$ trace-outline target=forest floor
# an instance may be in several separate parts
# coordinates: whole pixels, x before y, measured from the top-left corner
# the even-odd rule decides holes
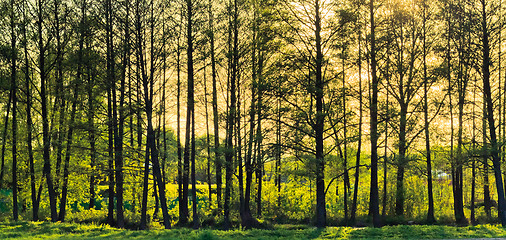
[[[170,230],[148,230],[142,231],[117,229],[104,225],[68,223],[28,222],[1,222],[0,227],[0,239],[127,239],[238,239],[242,240],[255,239],[288,239],[292,240],[299,239],[455,239],[470,238],[474,239],[493,238],[506,238],[506,229],[498,225],[483,225],[464,227],[457,227],[437,225],[409,225],[389,226],[381,228],[374,228],[328,227],[324,229],[319,229],[303,225],[275,225],[273,230],[262,230],[258,229],[248,230],[236,230],[226,231],[211,229],[194,230],[186,228],[177,228]]]

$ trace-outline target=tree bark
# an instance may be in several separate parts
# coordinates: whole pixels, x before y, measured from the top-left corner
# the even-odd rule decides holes
[[[490,58],[489,35],[490,30],[487,25],[488,16],[486,9],[487,0],[481,0],[482,7],[482,11],[481,15],[482,19],[482,34],[481,38],[482,42],[482,58],[483,56],[482,63],[483,86],[487,110],[487,116],[489,128],[492,151],[492,158],[498,198],[498,215],[502,225],[506,227],[506,204],[503,185],[499,154],[500,150],[498,146],[495,125],[493,105],[490,83],[490,68],[491,62]]]
[[[22,28],[24,51],[25,65],[24,63],[25,73],[26,109],[26,115],[27,138],[28,158],[30,178],[30,185],[32,205],[32,221],[38,221],[39,204],[39,200],[37,196],[35,173],[34,159],[32,142],[33,138],[32,133],[33,127],[31,109],[32,111],[32,92],[30,87],[31,83],[29,68],[28,46],[28,42],[26,30],[26,25],[22,23]],[[27,18],[26,14],[27,2],[23,2],[23,19],[26,20]]]
[[[12,125],[12,172],[13,212],[13,220],[18,221],[19,214],[18,203],[18,193],[17,170],[17,85],[16,76],[17,68],[16,63],[17,65],[16,35],[15,8],[15,4],[14,0],[10,0],[11,6],[10,5],[11,14],[11,51],[11,91],[13,108]]]
[[[379,210],[378,185],[377,165],[378,161],[377,145],[378,137],[377,128],[378,120],[377,122],[378,108],[378,88],[379,82],[376,73],[377,69],[376,54],[375,24],[374,19],[374,0],[369,0],[370,26],[371,30],[370,35],[370,58],[372,82],[371,84],[372,90],[372,96],[370,108],[370,122],[371,154],[371,173],[370,196],[370,203],[374,227],[380,227],[381,223],[380,222]]]
[[[217,96],[217,75],[216,64],[215,49],[214,26],[214,19],[212,7],[212,1],[210,0],[209,3],[209,17],[210,39],[211,57],[212,79],[212,101],[213,117],[214,139],[214,150],[215,164],[216,174],[217,202],[217,207],[221,212],[222,205],[221,201],[222,193],[222,166],[220,146],[219,133],[219,118]]]
[[[325,194],[324,171],[325,167],[323,138],[325,114],[323,105],[324,87],[324,82],[322,70],[323,60],[321,33],[320,4],[319,0],[315,0],[315,5],[315,29],[316,51],[316,72],[315,89],[316,111],[316,120],[314,125],[316,149],[316,224],[317,227],[322,228],[326,226],[326,213]]]
[[[45,4],[43,0],[38,0],[38,11],[37,13],[38,17],[37,26],[38,34],[39,60],[40,82],[41,110],[43,130],[43,154],[44,164],[43,171],[46,181],[48,188],[49,198],[50,204],[51,222],[57,222],[56,198],[56,194],[55,189],[53,185],[53,180],[51,172],[50,147],[50,142],[49,123],[47,105],[46,82],[46,78],[45,53],[46,51],[43,38],[43,21],[44,17],[43,12],[43,5]]]

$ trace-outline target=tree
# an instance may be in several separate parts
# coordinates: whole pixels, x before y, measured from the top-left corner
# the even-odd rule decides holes
[[[376,28],[374,14],[375,7],[374,4],[374,0],[369,0],[370,26],[370,53],[369,53],[371,69],[371,76],[372,80],[371,84],[372,90],[372,96],[370,106],[370,124],[371,158],[371,173],[370,196],[370,203],[374,227],[380,227],[379,205],[378,184],[378,178],[377,173],[378,169],[377,165],[378,161],[378,147],[377,143],[378,139],[377,125],[378,107],[377,108],[378,100],[378,87],[379,83],[377,75],[376,48],[375,30]]]
[[[487,118],[489,129],[491,148],[492,146],[492,160],[496,182],[496,185],[498,197],[498,211],[499,219],[504,227],[506,224],[506,203],[504,195],[504,191],[500,165],[499,149],[497,140],[494,115],[492,97],[490,83],[490,67],[491,63],[490,56],[490,49],[489,40],[490,30],[488,26],[488,21],[490,21],[487,9],[488,0],[480,0],[481,7],[480,11],[481,19],[481,28],[482,66],[483,88],[485,98],[487,113]]]
[[[43,172],[46,179],[48,190],[50,203],[51,221],[56,222],[58,217],[56,207],[56,194],[53,182],[51,171],[50,148],[50,144],[49,123],[47,105],[46,83],[47,71],[45,64],[46,52],[46,46],[44,43],[43,27],[44,17],[43,7],[45,3],[43,0],[38,0],[38,8],[37,15],[38,19],[37,24],[37,31],[38,42],[39,56],[38,66],[40,74],[40,87],[41,109],[42,120],[43,130],[43,150],[44,168]]]
[[[17,44],[16,27],[15,0],[10,0],[10,8],[11,16],[10,14],[11,26],[11,88],[12,102],[13,106],[12,127],[12,174],[13,208],[13,218],[16,222],[19,216],[18,203],[18,191],[17,168],[17,110],[17,81],[16,77],[17,67],[17,55],[16,42]]]
[[[432,223],[436,222],[434,215],[434,201],[433,196],[432,173],[432,164],[430,144],[429,120],[428,115],[428,94],[429,80],[427,70],[427,50],[429,50],[427,44],[427,32],[428,28],[427,23],[427,13],[428,7],[426,1],[424,0],[422,4],[422,23],[422,27],[423,55],[422,53],[423,61],[423,77],[424,99],[424,124],[425,142],[425,146],[427,170],[428,203],[427,222]]]

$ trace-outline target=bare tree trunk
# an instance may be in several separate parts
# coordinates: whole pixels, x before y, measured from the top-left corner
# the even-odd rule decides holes
[[[182,158],[181,133],[180,113],[181,103],[181,70],[180,49],[181,47],[179,41],[179,37],[178,39],[176,67],[177,65],[177,144],[178,166],[177,176],[178,188],[178,192],[179,214],[179,223],[184,224],[187,222],[188,212],[187,202],[183,202],[183,185],[182,181],[183,179],[182,175],[183,167]]]
[[[32,111],[32,92],[30,87],[31,83],[29,67],[28,46],[28,42],[26,30],[26,25],[22,23],[22,28],[24,51],[24,58],[25,62],[24,66],[25,70],[26,111],[26,116],[27,120],[26,124],[27,130],[27,136],[28,158],[30,178],[30,183],[32,206],[32,221],[38,221],[39,204],[39,200],[37,197],[34,160],[32,141],[33,139],[32,133],[33,127],[31,109]],[[25,22],[27,18],[26,13],[27,3],[25,0],[23,3],[23,19]]]
[[[343,147],[344,152],[343,161],[344,173],[343,178],[344,182],[344,197],[343,195],[344,203],[344,210],[345,214],[344,219],[346,225],[349,224],[348,219],[348,202],[349,198],[348,194],[350,189],[350,184],[348,172],[348,160],[347,147],[348,143],[347,134],[347,112],[346,105],[347,101],[346,96],[346,86],[345,63],[345,49],[343,46],[342,59],[342,70],[343,78],[342,76],[343,94],[342,98],[343,108]]]
[[[371,30],[370,45],[370,58],[372,81],[371,85],[372,89],[372,95],[370,109],[371,153],[371,179],[370,202],[371,210],[373,218],[373,223],[374,227],[380,227],[379,205],[378,190],[378,177],[377,172],[378,168],[377,166],[378,160],[377,145],[378,135],[377,131],[378,99],[378,88],[379,82],[376,73],[377,62],[376,61],[376,49],[375,28],[376,28],[374,20],[374,0],[369,0],[370,26]]]
[[[206,69],[205,64],[204,67],[204,100],[205,110],[206,132],[206,144],[207,156],[206,154],[207,166],[206,173],[208,188],[208,193],[209,209],[211,208],[212,204],[212,191],[211,172],[211,161],[210,152],[211,154],[210,145],[210,136],[209,123],[208,104],[208,100],[207,96],[208,94],[207,90]]]
[[[140,84],[141,80],[143,85],[144,89],[144,95],[149,94],[149,90],[147,89],[149,80],[146,74],[144,54],[144,45],[142,24],[141,21],[140,2],[141,1],[137,0],[135,8],[136,25],[135,29],[136,33],[137,51],[137,68],[139,76],[137,83],[137,93],[138,103],[140,103],[140,97],[143,93],[141,93]],[[145,151],[144,162],[143,181],[142,200],[141,205],[141,218],[140,229],[146,229],[147,225],[148,191],[149,185],[149,181],[150,157],[151,147],[146,144]],[[141,116],[140,107],[138,110],[138,119],[137,123],[138,131],[137,135],[138,139],[138,146],[140,149],[142,139],[140,114]],[[148,104],[149,103],[145,102],[145,111],[148,112]],[[144,96],[146,102],[148,96]]]
[[[262,193],[263,173],[263,169],[262,146],[262,128],[261,124],[263,103],[262,96],[262,91],[259,84],[258,94],[257,112],[256,137],[256,157],[255,164],[256,162],[255,171],[255,176],[258,182],[257,185],[256,205],[257,209],[257,217],[261,217],[262,213]],[[258,78],[261,82],[258,83],[263,85],[263,78],[261,75]],[[260,70],[262,68],[259,66]],[[262,63],[263,61],[259,62]]]
[[[67,145],[65,153],[64,165],[63,176],[63,182],[60,203],[59,221],[65,222],[67,200],[68,188],[69,169],[71,153],[71,149],[73,137],[73,133],[75,121],[75,117],[77,109],[77,105],[79,94],[79,87],[81,84],[81,80],[83,60],[84,40],[84,31],[85,11],[86,7],[84,1],[81,11],[81,18],[79,30],[79,44],[77,69],[76,78],[73,83],[74,84],[73,89],[74,90],[72,103],[70,120],[68,128],[67,139]]]
[[[473,153],[472,160],[472,173],[471,194],[471,214],[470,219],[471,217],[471,222],[474,226],[477,222],[476,223],[475,211],[475,205],[476,197],[475,199],[476,191],[476,160],[474,155]],[[476,82],[475,80],[475,85],[473,89],[473,96],[472,117],[472,151],[475,152],[476,150],[476,132],[475,134],[476,128],[475,117],[476,117],[475,113],[476,97]]]
[[[56,201],[56,195],[52,177],[51,172],[50,149],[50,139],[49,126],[47,106],[46,83],[46,78],[47,76],[45,62],[45,53],[46,49],[43,40],[43,18],[44,20],[43,7],[44,3],[43,0],[38,0],[38,13],[37,11],[38,19],[37,23],[38,35],[39,59],[40,82],[41,110],[43,129],[43,152],[44,166],[43,170],[48,188],[49,197],[50,203],[51,221],[56,223],[57,219]]]
[[[63,49],[61,36],[60,31],[60,12],[65,10],[59,8],[62,1],[53,1],[54,5],[54,27],[56,42],[56,99],[54,104],[54,109],[59,108],[58,132],[56,136],[56,164],[55,185],[55,189],[57,196],[60,185],[62,156],[63,148],[63,140],[65,136],[65,126],[64,124],[66,107],[66,103],[64,91],[63,68]],[[53,114],[57,113],[53,110]]]
[[[315,23],[316,57],[316,70],[315,89],[316,113],[314,128],[315,134],[316,156],[316,227],[322,228],[326,226],[326,220],[327,216],[326,212],[325,193],[324,172],[325,166],[323,136],[325,115],[323,103],[324,89],[324,83],[322,70],[323,60],[321,33],[320,2],[321,1],[317,0],[315,2]]]
[[[384,146],[383,167],[383,187],[382,206],[382,210],[381,215],[384,220],[386,216],[387,205],[388,201],[387,196],[388,190],[387,186],[388,180],[387,172],[388,173],[387,169],[388,157],[388,131],[389,117],[387,116],[385,123],[385,135]],[[389,109],[388,105],[389,101],[389,93],[387,90],[386,97],[386,111],[388,115]]]
[[[427,223],[432,223],[436,222],[434,215],[434,201],[433,197],[432,176],[432,165],[430,143],[429,121],[428,116],[428,85],[427,64],[426,60],[427,54],[427,46],[426,39],[427,25],[426,27],[427,18],[426,14],[427,8],[427,4],[425,0],[421,3],[423,4],[423,58],[424,95],[424,123],[425,141],[425,145],[427,172],[428,201]]]
[[[219,133],[219,127],[218,122],[219,118],[217,102],[217,73],[216,66],[214,30],[214,19],[212,5],[212,1],[210,0],[209,3],[209,17],[210,39],[211,57],[212,79],[212,99],[213,117],[214,139],[214,145],[215,167],[216,171],[217,205],[218,208],[221,212],[222,205],[221,201],[222,193],[222,162],[220,156],[221,156],[219,146],[220,146]]]
[[[11,91],[13,108],[12,127],[12,172],[13,212],[13,220],[18,221],[19,214],[18,203],[18,193],[17,170],[17,87],[16,74],[17,68],[16,64],[17,58],[16,41],[15,5],[14,0],[10,0],[11,6],[10,5],[11,17],[11,53]]]
[[[73,137],[73,133],[75,122],[75,118],[79,91],[79,87],[81,79],[81,65],[82,59],[83,41],[81,36],[79,56],[79,60],[76,79],[74,83],[74,92],[71,113],[68,131],[67,138],[67,145],[65,153],[64,165],[63,174],[63,183],[61,193],[60,204],[59,221],[65,222],[68,188],[69,168],[70,163],[71,149]]]
[[[108,104],[107,108],[108,128],[108,177],[109,181],[108,196],[108,222],[112,227],[114,224],[114,196],[115,198],[114,189],[115,183],[114,154],[114,134],[116,126],[113,117],[113,108],[114,100],[112,96],[116,90],[115,77],[115,64],[113,40],[113,9],[111,0],[106,0],[106,27],[107,63],[107,94]]]
[[[124,115],[125,93],[125,82],[127,66],[130,64],[130,31],[129,19],[130,13],[129,2],[125,1],[126,9],[124,37],[123,62],[121,69],[120,86],[119,90],[120,92],[119,106],[116,106],[115,94],[113,94],[114,102],[114,108],[113,112],[115,125],[115,159],[116,195],[116,224],[118,228],[124,228],[124,216],[123,197],[124,187],[123,166],[124,162],[123,153],[123,145],[124,123],[125,118]]]
[[[235,152],[235,147],[233,143],[234,129],[236,125],[235,123],[237,111],[236,106],[236,87],[238,71],[238,62],[239,58],[238,47],[238,1],[234,0],[231,9],[232,20],[230,24],[231,38],[229,41],[233,41],[232,44],[231,62],[230,67],[231,67],[230,86],[230,100],[227,118],[227,124],[225,162],[226,171],[225,175],[226,182],[225,186],[224,207],[224,228],[228,230],[231,226],[230,216],[232,183],[232,178],[234,166],[233,159]]]
[[[12,98],[12,94],[9,94],[9,98],[8,100],[6,114],[4,122],[4,127],[2,135],[2,145],[1,160],[0,179],[0,188],[3,187],[3,178],[5,170],[5,154],[7,138],[7,133],[8,127],[9,117],[11,106]]]
[[[359,102],[359,115],[358,132],[358,136],[356,158],[354,182],[353,198],[351,212],[350,220],[350,224],[356,224],[356,216],[358,195],[359,183],[360,169],[360,165],[362,138],[362,128],[363,106],[363,100],[362,77],[361,79],[362,71],[362,55],[361,39],[362,35],[359,31],[358,40],[358,68]]]
[[[486,0],[481,0],[482,8],[482,33],[483,61],[482,65],[483,81],[483,86],[487,109],[487,117],[489,126],[490,138],[492,150],[492,158],[494,170],[494,174],[496,179],[496,184],[498,199],[498,216],[503,226],[506,226],[506,204],[503,185],[499,153],[500,155],[500,149],[498,145],[495,126],[495,122],[493,112],[493,104],[490,83],[490,68],[491,62],[490,58],[489,37],[489,32],[490,30],[487,25],[488,18],[486,9]]]
[[[482,123],[482,138],[483,144],[482,148],[483,174],[483,181],[484,205],[484,209],[488,219],[491,219],[491,199],[490,194],[489,171],[489,165],[488,160],[489,154],[487,150],[487,118],[486,105],[485,96],[483,96],[483,103],[482,110],[483,114]]]
[[[95,179],[96,173],[95,171],[97,154],[96,147],[96,143],[94,118],[95,114],[94,105],[94,98],[93,89],[95,82],[95,72],[90,63],[87,63],[88,71],[88,80],[87,85],[88,111],[87,113],[89,138],[88,136],[90,147],[90,166],[91,170],[90,175],[90,183],[89,190],[90,194],[89,205],[89,209],[93,209],[95,206],[95,199],[96,195],[95,190],[95,184],[96,186]],[[89,43],[87,43],[87,50],[91,49],[90,48]]]

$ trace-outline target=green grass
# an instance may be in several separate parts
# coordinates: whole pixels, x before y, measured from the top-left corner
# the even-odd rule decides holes
[[[24,222],[2,222],[0,226],[0,239],[106,239],[110,240],[117,239],[230,239],[246,240],[251,239],[355,239],[422,239],[489,238],[495,238],[506,237],[506,229],[496,225],[484,225],[465,227],[456,227],[435,225],[431,226],[416,225],[410,226],[389,226],[377,229],[371,228],[331,227],[319,229],[302,225],[276,225],[273,230],[261,230],[257,229],[244,231],[240,230],[225,231],[208,229],[194,230],[183,228],[178,228],[170,230],[151,230],[141,231],[116,229],[103,225],[93,225],[70,223]]]

